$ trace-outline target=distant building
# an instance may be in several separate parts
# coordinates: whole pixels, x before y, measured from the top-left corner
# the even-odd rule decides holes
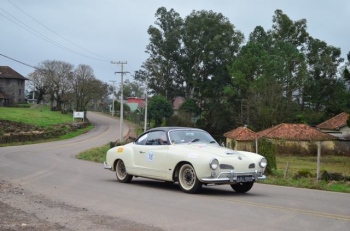
[[[24,103],[25,101],[25,80],[29,80],[11,68],[7,66],[0,66],[0,106],[9,106],[13,104],[20,103]]]
[[[224,135],[226,138],[226,146],[235,150],[240,150],[254,152],[256,151],[256,146],[255,144],[258,137],[257,133],[256,133],[245,126],[243,127],[239,127],[230,131],[225,133]]]
[[[137,97],[128,97],[127,100],[127,104],[130,108],[131,112],[133,112],[137,110],[138,109],[144,108],[145,106],[145,100],[141,98]]]
[[[347,124],[347,120],[349,120],[349,114],[344,112],[341,113],[327,120],[316,126],[319,129],[323,132],[327,133],[338,138],[342,140],[350,140],[350,128]]]
[[[264,130],[257,133],[259,137],[267,139],[272,140],[276,143],[283,144],[287,146],[291,146],[296,145],[308,150],[312,142],[322,141],[322,145],[328,149],[333,150],[335,146],[335,142],[336,138],[335,137],[321,131],[306,124],[296,124],[282,123],[275,126]]]

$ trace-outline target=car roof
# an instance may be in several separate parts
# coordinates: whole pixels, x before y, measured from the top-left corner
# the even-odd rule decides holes
[[[171,126],[168,126],[164,127],[158,127],[149,129],[147,132],[152,131],[161,131],[159,130],[167,132],[174,130],[198,130],[203,131],[202,129],[189,127],[185,127]]]

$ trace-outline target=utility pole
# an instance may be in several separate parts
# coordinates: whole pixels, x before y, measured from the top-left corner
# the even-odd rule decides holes
[[[147,112],[148,108],[147,110],[148,104],[147,106],[148,102],[148,79],[146,79],[146,85],[145,100],[145,110],[144,125],[144,132],[146,132],[147,128]]]
[[[115,74],[121,74],[121,95],[120,112],[120,143],[124,142],[123,141],[123,102],[124,104],[123,95],[123,75],[126,73],[130,73],[128,72],[124,72],[123,69],[123,65],[128,63],[126,62],[120,62],[122,61],[115,62],[111,61],[111,64],[120,64],[121,66],[121,71],[119,72],[115,72]]]
[[[115,82],[117,81],[113,80],[111,80],[109,81],[113,83],[113,98],[112,111],[112,115],[114,118],[115,107],[114,109],[115,97]]]

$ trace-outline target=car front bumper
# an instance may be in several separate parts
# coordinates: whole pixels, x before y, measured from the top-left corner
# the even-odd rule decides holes
[[[262,180],[266,179],[266,176],[256,170],[257,171],[251,172],[236,172],[232,171],[222,172],[217,176],[215,176],[208,178],[203,178],[202,177],[201,182],[207,184],[231,184],[245,182],[249,182]]]

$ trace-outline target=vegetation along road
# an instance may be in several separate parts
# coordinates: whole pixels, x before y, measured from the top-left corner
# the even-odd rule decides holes
[[[103,145],[114,137],[118,137],[119,129],[119,121],[100,114],[89,112],[87,117],[96,125],[94,129],[87,133],[69,140],[30,145],[6,147],[0,147],[0,230],[160,230],[255,230],[259,229],[270,230],[347,230],[350,225],[350,194],[258,184],[248,193],[243,195],[233,192],[231,188],[226,186],[214,187],[204,187],[200,195],[189,195],[182,192],[177,184],[167,184],[160,182],[137,178],[129,184],[118,183],[112,173],[103,169],[102,164],[79,160],[74,157],[77,153],[90,148]]]

